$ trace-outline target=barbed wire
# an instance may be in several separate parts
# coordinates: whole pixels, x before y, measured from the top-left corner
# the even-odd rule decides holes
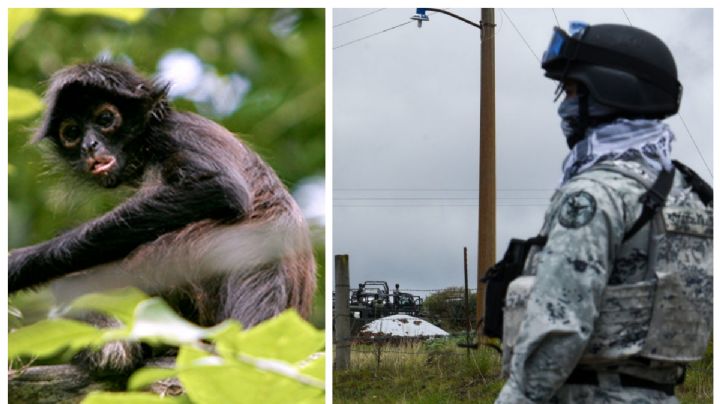
[[[436,351],[424,352],[413,352],[392,350],[382,349],[381,354],[385,354],[388,353],[392,354],[409,355],[422,356],[420,355],[429,356],[465,356],[468,354],[464,352]],[[351,347],[351,353],[359,353],[364,354],[377,355],[378,352],[353,349]],[[467,348],[461,348],[464,349],[469,349]]]

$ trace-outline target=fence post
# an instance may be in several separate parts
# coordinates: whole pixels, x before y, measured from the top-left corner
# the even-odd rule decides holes
[[[470,333],[471,323],[469,311],[469,300],[468,277],[468,262],[467,247],[463,247],[464,261],[464,303],[466,326],[466,337],[467,355],[469,358],[470,354],[471,345],[470,342]]]
[[[349,300],[349,260],[348,255],[335,255],[335,290],[336,294],[335,317],[335,369],[340,370],[348,369],[350,362],[350,323]]]

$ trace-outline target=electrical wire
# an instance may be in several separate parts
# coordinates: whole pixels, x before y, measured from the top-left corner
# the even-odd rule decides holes
[[[413,19],[409,21],[405,22],[385,29],[363,37],[344,43],[333,48],[333,50],[339,49],[353,44],[370,38],[390,31],[415,22]]]
[[[387,191],[398,192],[478,192],[478,188],[333,188],[333,191],[350,192],[378,191],[383,192]],[[552,191],[556,188],[497,188],[497,192],[537,192]]]
[[[678,116],[690,138],[700,158],[703,163],[709,174],[711,179],[714,179],[712,171],[704,157],[704,156],[695,140],[693,135],[686,123],[681,113],[678,111]],[[630,20],[628,15],[625,10],[626,9],[621,8],[621,10],[628,22],[630,26],[634,26]]]
[[[339,205],[334,203],[332,207],[341,208],[405,208],[409,207],[424,208],[433,208],[440,207],[444,208],[449,207],[471,207],[475,208],[478,207],[478,203],[472,203],[470,204],[343,204]],[[550,204],[521,204],[497,203],[496,207],[540,207],[547,208]]]
[[[529,44],[510,17],[505,10],[506,9],[501,9],[502,13],[506,16],[513,27],[527,47],[539,63],[540,63],[540,59],[530,46]]]
[[[702,153],[700,149],[688,127],[682,115],[678,112],[678,116],[682,123],[685,129],[689,135],[692,142],[702,161],[709,173],[711,179],[714,179],[712,170],[711,170]]]
[[[333,201],[370,201],[381,200],[418,201],[426,201],[439,200],[443,201],[460,200],[476,200],[476,197],[334,197]],[[541,197],[528,197],[519,196],[515,197],[501,197],[495,198],[498,200],[545,200],[549,198]]]
[[[633,26],[632,22],[630,21],[629,17],[624,8],[621,8],[622,13],[623,13],[627,20],[630,26]]]
[[[558,28],[560,25],[560,23],[554,8],[551,9],[555,18],[555,20],[557,24]]]
[[[333,50],[342,48],[367,39],[395,29],[414,22],[414,20],[410,20],[401,24],[396,25],[374,33],[342,44],[332,48]],[[501,20],[501,24],[496,31],[494,36],[498,36],[497,35],[502,27],[504,20]],[[438,14],[437,12],[432,12],[427,14],[428,16]]]
[[[385,10],[385,8],[380,8],[359,16],[343,22],[335,25],[334,24],[333,28],[336,28],[353,22],[361,19],[379,12]]]

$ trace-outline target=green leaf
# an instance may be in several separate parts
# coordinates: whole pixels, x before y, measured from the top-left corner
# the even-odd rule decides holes
[[[325,370],[326,364],[325,357],[324,353],[323,353],[313,355],[306,363],[300,365],[300,369],[303,374],[311,376],[316,378],[320,380],[325,380]]]
[[[139,390],[157,381],[174,377],[177,375],[177,370],[172,368],[167,368],[147,367],[138,370],[132,374],[128,382],[128,390]]]
[[[36,20],[42,9],[20,8],[10,8],[8,14],[8,29],[9,47],[12,47],[18,33],[21,32],[21,28],[27,24],[29,27]]]
[[[144,300],[148,299],[148,296],[139,290],[134,288],[122,288],[99,293],[95,293],[84,295],[75,300],[71,305],[71,309],[97,310],[113,316],[117,318],[125,324],[129,324],[132,322],[133,314],[138,304]]]
[[[210,335],[218,334],[227,325],[222,323],[214,327],[208,328],[200,327],[186,320],[178,315],[161,298],[152,298],[143,301],[138,304],[135,311],[134,321],[131,331],[131,337],[152,343],[164,343],[172,345],[177,345],[196,342]]]
[[[239,334],[243,331],[243,327],[239,322],[235,320],[230,319],[224,321],[220,324],[216,325],[211,332],[208,332],[207,337],[213,340],[229,338],[233,338]]]
[[[217,360],[216,364],[221,364],[222,360],[201,349],[187,345],[180,346],[180,349],[176,361],[176,368],[179,369],[190,368],[195,366],[199,366],[202,362],[207,362],[210,360]]]
[[[271,358],[293,363],[305,359],[312,354],[321,350],[324,346],[324,332],[316,329],[304,320],[293,310],[288,310],[273,318],[266,321],[243,333],[226,333],[218,335],[214,338],[219,353],[225,357],[232,358],[241,353],[261,358]]]
[[[60,8],[53,10],[57,13],[66,16],[94,15],[112,18],[124,21],[130,23],[134,23],[140,21],[147,13],[147,9],[135,8]]]
[[[324,390],[316,387],[301,383],[293,379],[269,372],[260,371],[250,365],[235,364],[220,366],[202,366],[181,370],[179,378],[191,400],[196,403],[256,403],[265,402],[269,403],[324,402]]]
[[[102,331],[91,326],[77,321],[62,319],[53,319],[51,320],[44,320],[13,332],[8,335],[8,356],[12,358],[21,355],[32,355],[42,357],[51,355],[66,347],[75,350],[91,345],[99,345],[102,341]]]
[[[183,396],[177,397],[161,397],[152,393],[119,393],[97,392],[90,392],[82,402],[82,404],[156,404],[171,404],[191,403],[187,398]]]
[[[44,107],[44,105],[40,97],[31,91],[12,86],[8,88],[8,120],[31,118],[42,111]]]

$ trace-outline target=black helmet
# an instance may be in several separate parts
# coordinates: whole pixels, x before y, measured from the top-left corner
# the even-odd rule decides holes
[[[543,56],[542,67],[549,78],[562,81],[572,79],[583,84],[592,97],[601,104],[617,108],[625,117],[662,118],[675,114],[679,108],[682,91],[682,86],[677,78],[677,71],[674,59],[669,49],[659,38],[648,32],[635,27],[613,24],[602,24],[590,26],[583,25],[572,27],[577,31],[572,37],[556,26],[549,46]]]

